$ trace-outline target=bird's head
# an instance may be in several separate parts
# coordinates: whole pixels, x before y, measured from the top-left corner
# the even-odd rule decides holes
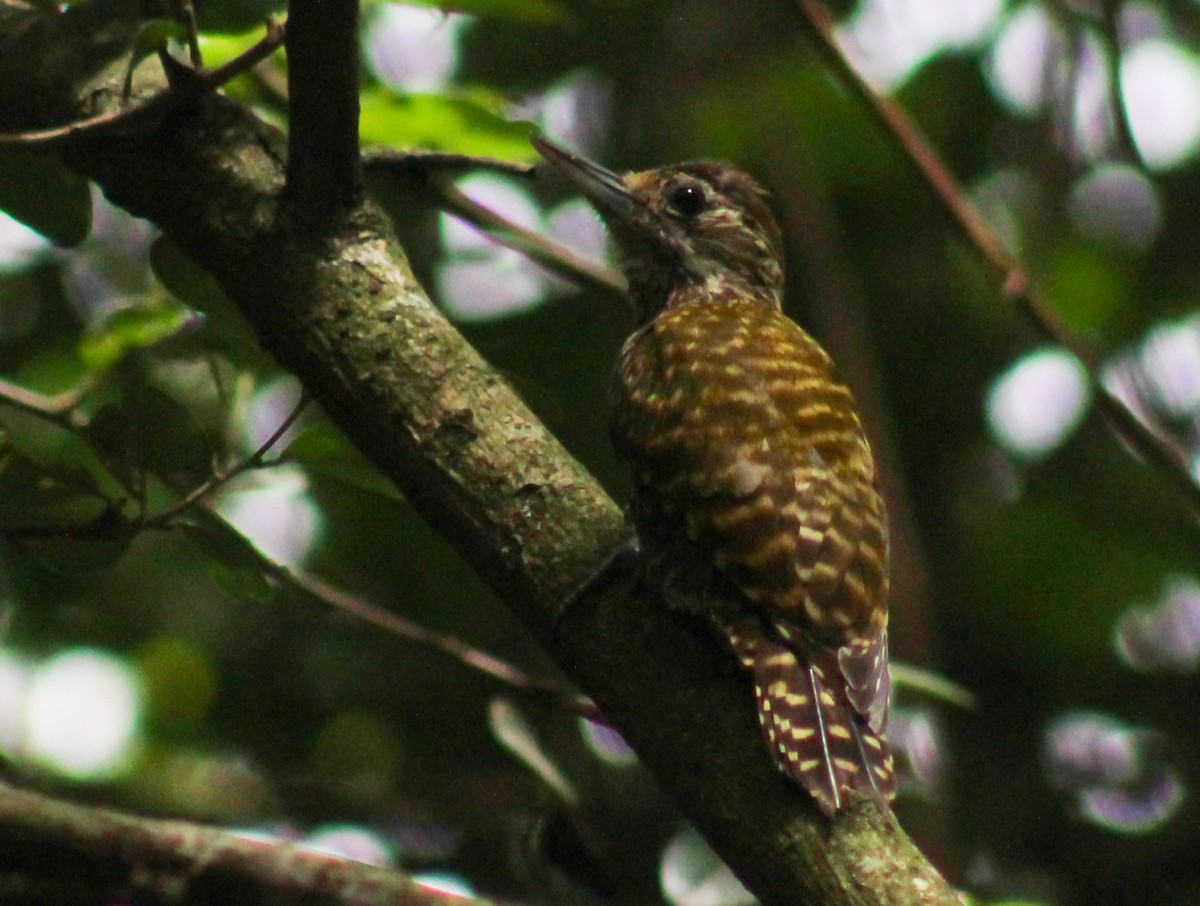
[[[539,152],[592,202],[607,224],[615,242],[640,323],[650,319],[663,308],[679,300],[701,300],[731,291],[763,298],[766,303],[779,306],[783,287],[782,242],[778,227],[766,204],[766,191],[744,172],[722,162],[698,161],[620,174],[573,154],[539,136],[532,141]]]

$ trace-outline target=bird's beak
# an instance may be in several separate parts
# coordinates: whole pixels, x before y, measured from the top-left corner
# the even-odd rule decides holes
[[[620,175],[597,164],[575,154],[539,135],[535,135],[531,140],[536,150],[588,199],[599,211],[604,218],[626,223],[632,220],[639,205],[638,201],[626,186]]]

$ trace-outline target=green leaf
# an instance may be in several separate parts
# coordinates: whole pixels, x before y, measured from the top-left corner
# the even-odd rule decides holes
[[[520,161],[531,160],[534,152],[528,141],[535,128],[529,123],[508,121],[497,112],[498,103],[484,92],[458,95],[420,94],[398,95],[380,87],[362,92],[360,136],[363,143],[382,145],[400,149],[418,148]]]
[[[121,478],[127,487],[140,487],[148,471],[177,489],[188,489],[206,479],[212,472],[214,452],[209,440],[190,411],[172,397],[155,387],[143,385],[135,389],[120,403],[106,405],[97,412],[86,429],[87,436],[104,457],[105,466]]]
[[[159,236],[150,247],[150,268],[169,293],[189,307],[226,323],[245,324],[238,309],[213,276],[165,236]]]
[[[128,70],[130,74],[144,58],[167,50],[170,41],[185,41],[187,37],[187,29],[181,21],[163,18],[146,20],[139,26],[135,39]]]
[[[83,241],[90,233],[92,212],[91,194],[87,180],[74,173],[53,158],[14,148],[0,148],[0,207],[11,216],[61,246],[73,246]]]
[[[307,471],[319,478],[346,485],[394,500],[404,499],[393,483],[388,480],[330,424],[316,423],[305,427],[286,449],[284,455],[304,466]]]
[[[8,433],[0,432],[0,523],[8,525],[32,521],[37,512],[61,507],[72,508],[79,500],[87,500],[94,504],[101,494],[100,489],[87,471],[76,466],[68,466],[62,469],[49,468],[33,459],[16,446]]]
[[[98,488],[84,468],[70,463],[61,469],[48,468],[26,456],[0,433],[0,525],[9,531],[8,543],[23,556],[49,571],[67,576],[95,572],[111,566],[125,551],[135,534],[120,511],[119,504],[105,503]],[[12,532],[17,529],[38,529],[31,533]]]
[[[275,588],[266,576],[261,555],[247,539],[219,517],[203,514],[199,522],[184,525],[182,529],[204,561],[205,568],[210,577],[223,591],[236,600],[249,600],[261,603],[269,602],[275,596]]]
[[[15,539],[11,543],[20,553],[47,571],[67,578],[76,579],[83,575],[95,574],[110,568],[125,554],[135,534],[131,531],[117,530],[110,534],[99,534],[95,537],[80,538],[54,537]],[[126,527],[124,523],[116,524],[119,529]]]
[[[15,456],[28,461],[36,472],[39,490],[59,484],[64,494],[76,493],[94,498],[102,497],[110,499],[118,498],[126,493],[126,488],[102,462],[101,457],[80,433],[31,417],[14,413],[6,416],[10,432],[6,433],[0,446],[0,453]]]
[[[220,316],[237,312],[236,308],[214,277],[183,252],[175,243],[165,236],[161,236],[153,242],[150,251],[150,263],[155,276],[171,294],[193,309],[208,314]]]
[[[287,6],[286,0],[208,0],[202,4],[196,4],[197,9],[198,25],[202,32],[210,33],[235,34],[257,30],[260,38],[263,23],[268,16],[276,16],[284,12]],[[204,54],[206,66],[218,65],[225,60],[212,62],[206,50]]]
[[[188,311],[181,306],[171,303],[153,303],[122,309],[114,313],[97,329],[84,336],[80,343],[80,355],[86,366],[93,371],[104,371],[121,359],[129,350],[149,347],[177,333],[187,323]]]
[[[211,274],[185,254],[176,244],[165,237],[160,237],[151,245],[150,260],[154,274],[171,295],[205,316],[202,340],[210,351],[219,351],[235,362],[261,363],[263,355],[251,329],[240,312]]]
[[[172,485],[188,487],[199,483],[209,477],[212,471],[215,451],[210,441],[189,409],[169,395],[155,387],[142,385],[133,393],[127,405],[143,445],[141,455],[146,468],[156,475],[169,480]]]
[[[233,34],[225,33],[207,33],[199,36],[199,43],[205,67],[210,69],[219,67],[241,56],[263,38],[263,16],[256,19],[249,30]]]
[[[1055,310],[1069,328],[1094,336],[1115,324],[1133,294],[1127,267],[1120,257],[1095,246],[1078,242],[1064,242],[1055,252],[1045,267],[1044,285],[1048,297],[1054,300]]]
[[[421,6],[438,9],[448,12],[460,12],[485,17],[489,16],[536,24],[541,24],[566,21],[569,17],[561,5],[550,0],[406,0],[410,5]],[[382,1],[370,5],[385,5]]]
[[[139,427],[124,407],[118,404],[109,404],[102,407],[93,417],[85,429],[85,434],[102,456],[105,468],[118,478],[126,488],[137,488],[143,486],[145,473]]]

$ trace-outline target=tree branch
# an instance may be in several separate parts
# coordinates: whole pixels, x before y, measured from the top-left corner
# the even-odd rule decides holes
[[[109,903],[115,895],[135,902],[146,896],[154,903],[184,903],[195,906],[253,902],[279,904],[331,901],[348,906],[439,906],[483,902],[444,894],[422,886],[402,873],[305,850],[284,842],[273,843],[187,822],[141,818],[112,811],[67,803],[0,783],[0,901],[55,904],[62,906]]]
[[[284,139],[278,132],[221,96],[209,96],[174,114],[148,136],[114,137],[59,151],[63,160],[98,183],[117,204],[152,221],[216,278],[256,329],[263,346],[296,375],[347,435],[406,495],[414,508],[456,547],[629,741],[652,773],[754,893],[766,904],[950,904],[959,900],[903,833],[890,812],[867,800],[857,800],[831,824],[775,770],[761,741],[747,679],[689,618],[670,612],[635,582],[617,582],[580,601],[560,621],[558,609],[626,535],[621,512],[433,306],[414,279],[381,211],[365,203],[329,220],[320,242],[280,213],[284,180]],[[120,63],[87,84],[71,85],[16,43],[0,59],[0,85],[22,79],[42,95],[60,94],[43,120],[15,128],[61,126],[63,109],[84,113],[82,98],[115,105],[120,93]],[[0,103],[0,130],[14,127],[10,113]]]
[[[355,205],[363,195],[358,136],[359,107],[358,84],[358,0],[324,0],[290,4],[287,39],[289,100],[287,199],[299,222],[314,226]]]

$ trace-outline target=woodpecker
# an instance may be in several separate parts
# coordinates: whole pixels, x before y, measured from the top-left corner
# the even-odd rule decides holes
[[[611,440],[632,475],[631,517],[647,572],[657,580],[669,605],[704,617],[753,678],[759,723],[775,764],[813,797],[825,815],[834,815],[857,790],[886,803],[895,793],[893,762],[885,737],[890,697],[887,639],[888,531],[872,455],[849,390],[837,379],[831,358],[815,340],[782,313],[783,253],[781,233],[767,206],[765,190],[744,172],[718,161],[697,161],[637,172],[615,173],[539,137],[534,146],[596,207],[614,240],[637,322],[621,352],[615,374]]]

